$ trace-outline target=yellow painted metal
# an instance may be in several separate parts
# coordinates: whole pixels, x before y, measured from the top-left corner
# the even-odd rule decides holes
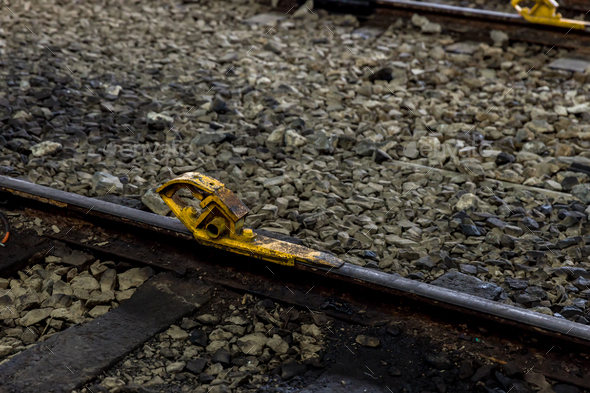
[[[175,215],[193,234],[196,240],[201,244],[218,248],[235,253],[253,257],[282,265],[293,266],[296,261],[324,267],[337,268],[343,265],[343,261],[329,254],[317,251],[301,246],[256,234],[250,229],[244,227],[244,219],[249,210],[224,184],[215,179],[196,172],[189,172],[164,184],[156,190]],[[202,209],[200,216],[194,207],[189,205],[176,193],[184,189],[188,190],[192,196],[201,201],[199,205]]]
[[[590,25],[586,22],[562,18],[561,14],[556,12],[559,5],[555,0],[533,0],[536,4],[530,9],[527,7],[520,7],[518,4],[525,0],[512,0],[511,4],[519,13],[524,19],[532,23],[549,25],[573,29],[587,29]]]

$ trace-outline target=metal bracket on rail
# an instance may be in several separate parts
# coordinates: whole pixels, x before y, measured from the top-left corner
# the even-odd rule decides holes
[[[330,268],[338,268],[343,265],[343,261],[330,254],[313,250],[305,247],[254,233],[252,229],[244,228],[244,218],[250,211],[234,193],[217,180],[196,172],[189,172],[162,185],[156,190],[175,215],[193,234],[195,238],[199,243],[232,252],[292,267],[297,261],[312,265]],[[176,192],[184,189],[188,190],[192,196],[201,201],[199,205],[202,210],[200,216],[194,207],[187,204]]]
[[[582,30],[590,28],[590,24],[586,22],[570,19],[562,18],[561,14],[556,12],[559,5],[555,0],[533,0],[536,4],[530,9],[526,7],[522,8],[518,4],[525,0],[511,0],[511,4],[526,21],[533,23],[550,25],[573,29],[582,29]]]

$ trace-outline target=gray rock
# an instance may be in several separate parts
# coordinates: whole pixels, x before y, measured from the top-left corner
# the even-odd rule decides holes
[[[91,181],[92,185],[92,191],[96,194],[100,196],[108,194],[119,194],[123,193],[123,185],[118,177],[112,175],[104,172],[96,172],[92,177]]]
[[[369,140],[363,140],[358,143],[357,144],[354,149],[356,154],[360,156],[369,156],[373,155],[374,151],[375,151],[376,147],[374,142]]]
[[[455,204],[454,209],[458,211],[466,210],[471,209],[476,210],[487,205],[479,198],[475,195],[471,193],[467,193],[462,195],[457,203]]]
[[[429,21],[429,22],[421,26],[421,30],[423,33],[432,34],[440,34],[442,30],[442,28],[440,24],[432,22]]]
[[[322,153],[327,154],[333,154],[335,146],[337,141],[337,137],[332,135],[328,136],[325,132],[319,132],[316,140],[314,143],[314,147]]]
[[[14,303],[13,299],[10,296],[6,295],[5,295],[0,297],[0,307],[12,306]],[[3,289],[5,289],[4,287]]]
[[[72,303],[72,297],[68,295],[60,294],[54,294],[41,303],[41,307],[45,308],[49,307],[54,308],[65,308],[69,307]]]
[[[70,255],[63,258],[62,262],[67,265],[75,267],[79,269],[79,271],[87,269],[95,260],[94,256],[77,250],[74,250]]]
[[[144,282],[152,276],[154,275],[154,270],[148,266],[143,268],[134,268],[120,274],[118,274],[119,290],[123,291],[124,290],[140,286]]]
[[[564,306],[562,310],[558,313],[560,314],[564,317],[569,319],[575,316],[579,316],[584,315],[584,311],[579,308],[575,306]]]
[[[33,325],[45,319],[50,316],[50,315],[53,310],[52,308],[40,308],[42,309],[37,309],[29,311],[26,315],[20,319],[20,324],[25,327]]]
[[[147,122],[149,127],[158,130],[163,130],[171,126],[173,122],[173,118],[167,115],[154,112],[149,112],[147,115]]]
[[[292,130],[287,130],[285,133],[285,145],[288,146],[301,147],[307,144],[307,139],[304,137],[298,134],[296,131]]]
[[[211,104],[210,110],[217,113],[222,114],[226,114],[229,109],[226,102],[222,100],[219,96],[216,96]]]
[[[491,300],[499,300],[505,296],[503,289],[495,284],[486,282],[474,277],[455,271],[451,271],[431,282],[431,284],[453,290],[485,298]]]
[[[215,316],[210,314],[203,314],[197,317],[196,316],[196,320],[201,323],[207,325],[215,325],[219,324],[220,320],[219,316]]]
[[[267,343],[268,339],[265,334],[259,333],[253,333],[244,336],[238,339],[236,343],[237,345],[242,351],[245,354],[253,356],[258,356],[262,354],[262,350]]]
[[[274,130],[273,130],[267,138],[266,143],[267,141],[267,146],[270,146],[272,144],[282,144],[284,141],[285,133],[285,129],[283,128],[278,128]]]
[[[38,308],[40,300],[38,295],[33,289],[29,289],[26,293],[18,297],[17,302],[17,308],[22,311],[32,308]]]
[[[571,191],[572,195],[573,195],[578,198],[584,203],[586,204],[590,204],[590,184],[586,183],[582,184],[580,184],[573,187]]]
[[[415,265],[418,269],[429,270],[430,270],[436,265],[430,256],[420,257],[415,263]]]
[[[112,269],[107,269],[102,275],[99,284],[100,284],[100,288],[102,292],[106,292],[115,290],[117,275],[116,270]]]
[[[230,63],[238,59],[238,54],[234,52],[231,52],[224,55],[218,59],[218,62],[223,64],[228,63]]]
[[[473,265],[463,264],[459,266],[461,267],[460,268],[461,272],[466,274],[475,275],[477,274],[477,267]]]
[[[12,347],[13,346],[4,345],[0,345],[0,359],[2,359],[7,356],[11,354],[13,350]]]
[[[107,85],[105,89],[105,97],[110,100],[114,100],[117,99],[122,89],[123,88],[119,85]]]
[[[77,289],[85,290],[89,292],[100,289],[100,286],[98,282],[94,277],[90,276],[82,276],[82,275],[73,278],[70,284],[75,293]]]
[[[378,347],[380,345],[380,341],[378,338],[370,336],[364,335],[358,335],[355,340],[358,344],[362,345],[362,346],[374,348]]]
[[[485,236],[486,232],[485,229],[482,228],[475,225],[470,225],[462,224],[460,225],[462,233],[466,236]]]
[[[206,347],[208,343],[208,337],[206,332],[202,329],[196,329],[191,332],[189,339],[190,340],[192,344],[198,345],[204,347]]]
[[[209,144],[216,143],[223,141],[227,137],[226,133],[212,132],[204,132],[192,139],[190,143],[197,146],[204,146]]]
[[[281,53],[281,47],[277,42],[273,41],[269,41],[264,45],[263,49],[274,53],[278,55],[282,54]]]
[[[224,366],[228,366],[230,365],[231,357],[230,353],[224,348],[220,348],[212,355],[211,359],[211,363],[218,363],[223,365]]]
[[[167,335],[174,340],[184,341],[185,340],[189,338],[189,334],[183,329],[176,325],[172,325],[166,332]]]
[[[141,198],[142,203],[146,206],[153,212],[160,215],[166,216],[171,210],[162,199],[159,194],[157,194],[153,188],[150,188]]]
[[[505,41],[506,43],[509,39],[509,37],[505,32],[497,30],[491,30],[490,33],[490,37],[494,43],[495,46],[502,46]]]
[[[387,153],[380,149],[375,149],[373,153],[373,160],[378,164],[380,164],[386,161],[393,161],[392,157],[387,154]]]
[[[177,361],[179,362],[174,362],[166,366],[166,371],[169,373],[178,373],[182,371],[185,368],[186,364],[186,363],[182,361]]]
[[[575,105],[566,108],[568,112],[569,113],[574,114],[578,114],[590,112],[590,104],[586,103],[583,103]]]
[[[425,17],[421,16],[417,14],[413,14],[411,18],[411,22],[414,26],[419,27],[421,27],[427,24],[428,23],[430,23],[428,19]]]
[[[280,336],[275,334],[272,338],[267,341],[266,345],[279,355],[283,355],[286,354],[289,349],[289,346],[287,342],[283,340]]]
[[[516,279],[509,277],[505,278],[505,283],[508,284],[509,288],[515,290],[524,290],[529,287],[528,286],[528,281],[524,280]]]
[[[191,360],[187,362],[186,366],[186,370],[196,375],[200,374],[204,369],[208,362],[208,360],[203,358],[196,358],[198,359]]]

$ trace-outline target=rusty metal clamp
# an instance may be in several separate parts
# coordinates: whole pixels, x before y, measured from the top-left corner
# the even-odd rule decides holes
[[[312,265],[334,268],[339,268],[344,262],[332,255],[287,242],[256,234],[252,229],[244,228],[244,218],[250,211],[237,196],[222,183],[215,179],[196,172],[189,172],[162,185],[156,190],[174,214],[193,234],[195,238],[199,243],[232,252],[292,267],[296,261]],[[176,192],[184,189],[188,190],[192,196],[201,201],[199,205],[202,210],[200,216],[194,207],[187,204]]]
[[[512,0],[511,4],[526,21],[533,23],[550,25],[567,28],[584,30],[590,27],[590,25],[586,22],[570,19],[562,18],[561,14],[556,12],[559,5],[555,0],[533,0],[536,4],[530,9],[527,7],[522,8],[518,4],[525,0]]]

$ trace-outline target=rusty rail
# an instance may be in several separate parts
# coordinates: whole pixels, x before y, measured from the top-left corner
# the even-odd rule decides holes
[[[590,389],[590,379],[563,372],[562,364],[573,353],[590,350],[590,327],[576,323],[495,302],[378,271],[347,264],[339,268],[330,270],[300,263],[292,267],[273,265],[271,271],[266,263],[246,256],[237,256],[224,251],[199,245],[184,226],[177,220],[45,187],[6,177],[0,176],[0,198],[27,215],[62,227],[75,225],[76,230],[65,234],[55,234],[50,237],[68,243],[75,248],[87,249],[96,255],[173,271],[179,274],[204,277],[210,282],[274,299],[298,307],[324,311],[328,315],[351,322],[370,325],[389,320],[404,320],[417,328],[441,329],[445,326],[463,326],[458,330],[466,330],[477,335],[481,326],[492,334],[486,338],[488,356],[508,359],[502,350],[508,341],[517,346],[525,342],[551,342],[555,347],[548,358],[532,346],[528,351],[539,352],[542,363],[529,352],[509,355],[510,359],[537,370],[552,379]],[[331,297],[345,301],[357,311],[352,315],[324,309],[323,304]],[[476,343],[465,343],[477,351],[485,350]]]
[[[525,325],[532,329],[544,331],[548,335],[568,340],[572,339],[590,347],[590,327],[577,323],[518,308],[478,297],[419,282],[378,271],[347,264],[339,268],[323,268],[313,265],[297,262],[295,268],[342,280],[376,288],[424,302],[434,303],[473,314],[477,314],[493,320],[503,320],[511,324]],[[193,241],[189,230],[175,218],[161,216],[66,192],[3,176],[0,176],[0,192],[8,193],[18,197],[65,209],[66,214],[70,211],[84,212],[84,216],[94,216],[164,233],[192,240],[192,247],[206,249]]]
[[[487,10],[454,6],[409,0],[316,0],[313,8],[342,13],[350,13],[359,16],[363,24],[382,26],[387,26],[396,18],[410,19],[414,13],[427,17],[430,21],[441,24],[443,31],[457,33],[467,36],[472,40],[491,41],[489,34],[491,30],[500,30],[506,33],[510,40],[549,46],[575,49],[586,52],[590,50],[590,33],[584,30],[571,30],[547,25],[528,23],[521,15]],[[585,4],[580,0],[571,0],[561,5],[568,9],[575,9],[579,11],[588,11],[590,4]],[[286,12],[303,2],[295,0],[280,0],[278,9]],[[270,6],[271,0],[259,0],[263,4]]]

